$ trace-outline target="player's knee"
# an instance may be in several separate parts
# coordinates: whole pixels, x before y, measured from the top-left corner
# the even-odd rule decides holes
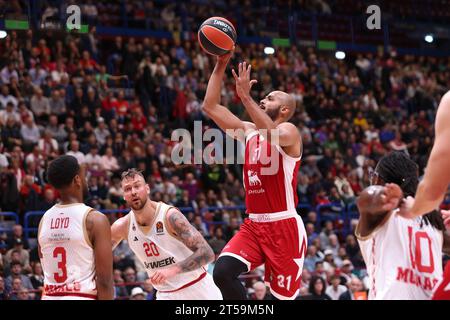
[[[213,272],[213,278],[216,285],[220,286],[234,280],[238,278],[239,275],[247,271],[247,266],[243,263],[237,259],[232,257],[227,256],[223,256],[218,259],[215,265]]]

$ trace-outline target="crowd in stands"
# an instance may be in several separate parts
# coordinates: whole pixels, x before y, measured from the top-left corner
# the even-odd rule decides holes
[[[62,154],[71,154],[88,167],[89,198],[87,204],[97,209],[125,209],[120,182],[120,172],[132,167],[142,170],[150,186],[152,200],[165,202],[182,208],[188,219],[205,236],[217,255],[238,229],[244,217],[241,210],[225,207],[245,205],[241,167],[237,165],[174,164],[171,155],[178,142],[171,140],[171,133],[179,127],[193,131],[194,121],[202,121],[203,130],[215,126],[201,110],[202,101],[215,60],[201,51],[196,41],[143,38],[99,38],[92,27],[87,35],[22,32],[11,32],[0,44],[0,210],[19,213],[20,223],[9,232],[0,235],[0,298],[19,299],[39,299],[43,278],[36,247],[23,235],[24,212],[48,210],[58,200],[58,192],[46,181],[45,170],[49,161]],[[330,52],[301,47],[276,48],[274,55],[264,55],[263,45],[238,46],[230,64],[234,68],[244,59],[252,64],[252,77],[259,82],[251,88],[253,96],[257,101],[273,90],[283,90],[294,95],[298,107],[292,122],[299,128],[303,142],[302,164],[299,171],[297,191],[299,202],[315,207],[322,204],[348,206],[369,183],[369,177],[378,159],[391,150],[402,150],[418,163],[422,175],[433,140],[433,121],[440,97],[450,86],[450,58],[402,56],[390,53],[348,55],[345,60],[336,60]],[[313,209],[302,214],[308,236],[308,247],[302,279],[301,299],[358,299],[367,288],[367,272],[354,234],[341,232],[338,220],[323,219]],[[143,269],[124,242],[114,252],[114,277],[117,299],[153,299],[154,291]],[[234,79],[228,69],[222,92],[222,102],[240,118],[249,120],[234,88]],[[267,289],[261,282],[264,271],[259,268],[242,279],[253,299],[268,299]],[[122,213],[108,215],[112,222]],[[36,228],[39,218],[31,222]]]

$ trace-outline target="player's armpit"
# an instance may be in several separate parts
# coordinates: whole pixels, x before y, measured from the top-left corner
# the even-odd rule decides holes
[[[95,260],[97,293],[99,300],[111,300],[114,298],[113,283],[113,261],[111,241],[111,230],[109,222],[106,216],[96,211],[91,211],[88,215],[86,221],[86,227],[93,246]]]
[[[214,254],[212,249],[200,233],[193,227],[182,213],[175,209],[170,209],[167,214],[167,221],[170,231],[185,245],[194,252],[192,255],[177,264],[181,272],[188,272],[199,268],[213,261],[214,259]]]
[[[111,227],[111,238],[112,250],[114,250],[120,242],[124,239],[126,239],[128,230],[128,215],[126,216],[121,218],[115,221]]]

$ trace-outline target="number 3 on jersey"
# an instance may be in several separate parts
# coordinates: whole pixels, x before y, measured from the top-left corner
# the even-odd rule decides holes
[[[64,247],[56,247],[53,252],[53,257],[58,259],[58,264],[57,264],[59,271],[54,273],[54,278],[57,283],[61,283],[66,281],[67,279],[66,258],[66,251]]]
[[[157,246],[152,242],[148,243],[143,243],[143,246],[145,250],[145,254],[148,256],[146,257],[159,256],[159,252]]]

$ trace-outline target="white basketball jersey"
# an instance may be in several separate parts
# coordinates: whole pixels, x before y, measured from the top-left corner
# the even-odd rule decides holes
[[[87,233],[85,225],[85,220],[88,213],[92,208],[80,203],[75,204],[65,205],[56,204],[45,213],[40,224],[38,239],[41,250],[43,256],[41,260],[44,274],[44,289],[43,298],[56,297],[82,297],[95,299],[97,295],[95,276],[95,263],[94,252]]]
[[[384,224],[377,228],[367,237],[360,237],[358,227],[356,233],[369,276],[369,299],[384,300],[426,300],[431,299],[434,287],[442,277],[442,257],[443,233],[423,221],[421,217],[414,219],[407,219],[398,215],[398,209],[388,214]]]
[[[152,277],[153,273],[158,269],[170,266],[183,260],[193,254],[191,250],[167,231],[166,224],[166,213],[172,207],[159,201],[155,213],[156,217],[150,231],[145,235],[136,222],[134,211],[130,211],[128,237],[128,242],[130,247],[142,263],[146,269],[148,276]],[[155,289],[161,292],[167,292],[176,291],[192,284],[206,276],[206,271],[202,266],[201,268],[174,276],[168,279],[164,284],[154,285]]]

